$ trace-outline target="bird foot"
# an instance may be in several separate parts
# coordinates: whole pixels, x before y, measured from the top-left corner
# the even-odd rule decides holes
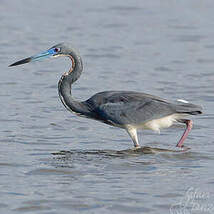
[[[153,154],[157,152],[158,151],[155,151],[160,149],[152,148],[147,146],[143,147],[140,146],[136,147],[135,147],[130,150],[133,151],[135,153],[140,153],[149,154]]]
[[[175,150],[175,152],[185,152],[191,149],[192,148],[187,147],[182,145],[181,147],[177,147],[176,145]]]

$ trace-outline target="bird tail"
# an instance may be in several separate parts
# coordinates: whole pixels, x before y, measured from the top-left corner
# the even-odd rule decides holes
[[[202,114],[202,108],[201,106],[186,102],[185,103],[183,102],[178,104],[177,104],[175,108],[176,108],[176,112],[179,113],[181,113],[193,115]]]

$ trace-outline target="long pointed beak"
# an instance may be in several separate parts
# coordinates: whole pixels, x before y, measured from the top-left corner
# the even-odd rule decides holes
[[[18,61],[10,65],[9,66],[9,67],[14,66],[15,66],[31,62],[32,61],[34,61],[46,58],[53,56],[54,56],[55,53],[53,49],[48,49],[50,50],[41,53],[37,55],[32,56]]]

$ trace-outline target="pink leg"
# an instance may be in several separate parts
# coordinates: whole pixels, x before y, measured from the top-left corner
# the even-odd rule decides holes
[[[186,128],[181,138],[177,144],[176,147],[180,147],[180,149],[183,145],[184,140],[185,140],[188,135],[188,134],[192,128],[193,124],[192,120],[185,120],[181,122],[184,122],[186,124]]]

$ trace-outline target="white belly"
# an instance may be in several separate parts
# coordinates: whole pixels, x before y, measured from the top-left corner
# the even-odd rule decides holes
[[[184,117],[184,115],[178,114],[172,114],[174,115],[170,115],[162,118],[149,121],[140,125],[135,128],[140,129],[150,129],[155,131],[160,132],[160,129],[165,128],[167,128],[173,125],[173,123],[175,123],[177,119],[185,118]]]

